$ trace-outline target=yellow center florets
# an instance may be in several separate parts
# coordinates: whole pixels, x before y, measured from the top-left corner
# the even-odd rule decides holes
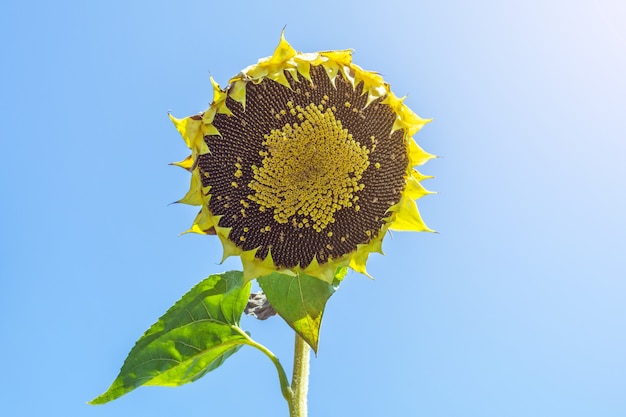
[[[358,192],[364,188],[364,184],[360,182],[363,173],[369,165],[368,155],[370,151],[354,139],[335,116],[335,107],[325,107],[327,98],[317,105],[312,103],[305,107],[294,106],[292,102],[287,103],[288,109],[276,113],[277,119],[288,112],[300,119],[301,123],[286,124],[280,129],[275,129],[264,136],[263,146],[267,149],[260,152],[263,158],[261,167],[252,166],[253,180],[247,185],[255,193],[247,197],[259,205],[261,210],[273,209],[273,218],[280,224],[292,223],[299,228],[310,227],[319,232],[335,221],[334,214],[342,208],[351,207],[358,211]]]

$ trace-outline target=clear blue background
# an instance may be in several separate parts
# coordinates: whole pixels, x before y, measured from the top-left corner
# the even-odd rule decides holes
[[[208,274],[240,267],[237,259],[218,266],[222,249],[213,237],[178,234],[191,224],[196,208],[167,204],[182,197],[188,185],[188,173],[166,164],[186,157],[187,149],[167,117],[168,109],[180,118],[206,109],[212,97],[209,74],[223,85],[240,69],[273,52],[284,24],[291,45],[302,51],[355,48],[354,63],[382,73],[397,95],[409,94],[406,103],[420,115],[436,119],[415,137],[426,150],[444,157],[430,162],[421,171],[437,177],[426,185],[440,193],[418,201],[424,218],[440,235],[396,233],[383,244],[388,256],[373,255],[368,266],[375,282],[352,272],[327,307],[318,357],[311,362],[310,416],[626,416],[626,192],[626,6],[619,0],[579,1],[313,1],[307,2],[109,1],[83,2],[4,1],[0,7],[1,64],[0,223],[0,414],[7,416],[287,416],[272,364],[260,353],[248,347],[198,382],[179,388],[143,387],[112,403],[95,407],[85,403],[108,388],[135,339],[186,291]],[[242,325],[291,367],[292,332],[279,318],[261,322],[246,317]]]

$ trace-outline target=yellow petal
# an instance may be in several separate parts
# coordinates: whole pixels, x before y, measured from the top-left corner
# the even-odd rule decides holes
[[[281,36],[279,44],[275,50],[269,62],[272,64],[280,64],[288,60],[296,55],[296,51],[286,40],[284,35],[284,31],[283,29]]]
[[[239,80],[232,83],[229,92],[229,97],[238,102],[242,105],[245,111],[246,86],[245,82]]]
[[[210,80],[213,88],[213,103],[219,103],[225,100],[227,95],[226,91],[222,90],[218,83],[216,82],[212,76],[210,76]]]
[[[429,160],[436,157],[436,156],[429,153],[425,151],[420,147],[417,144],[412,138],[408,142],[408,154],[411,167],[412,166],[418,166],[423,164]]]
[[[180,203],[197,206],[202,205],[202,195],[201,191],[202,185],[198,170],[193,170],[191,180],[190,189],[182,199],[177,202]]]
[[[273,80],[290,89],[291,89],[291,87],[287,79],[283,70],[279,70],[281,71],[276,72],[273,74],[268,74],[268,78],[272,79]]]
[[[413,200],[409,198],[403,198],[398,205],[398,210],[395,215],[393,221],[389,227],[390,230],[400,231],[433,232],[433,230],[427,227],[420,215],[417,206]]]
[[[343,262],[327,262],[323,264],[319,264],[317,257],[314,257],[311,263],[307,267],[302,269],[302,272],[306,274],[320,279],[330,284],[332,284],[335,276],[336,268],[342,266]]]
[[[170,114],[168,115],[183,138],[188,148],[192,149],[194,141],[197,141],[199,134],[201,138],[201,127],[202,121],[191,117],[187,117],[183,119],[178,119]]]
[[[327,57],[331,60],[339,64],[344,65],[349,65],[352,60],[352,49],[346,50],[328,51],[320,52],[320,55]]]
[[[335,86],[335,79],[339,71],[339,67],[336,63],[332,63],[328,62],[324,67],[332,85]]]
[[[407,184],[406,188],[405,193],[409,198],[415,200],[429,194],[434,194],[434,193],[424,188],[420,183],[420,179],[419,179],[421,175],[416,170],[412,170],[412,174],[407,180]]]
[[[369,256],[369,252],[367,249],[363,249],[364,245],[357,245],[357,250],[355,254],[350,259],[349,267],[355,271],[367,276],[367,277],[372,278],[367,272],[366,268],[366,264]]]
[[[296,60],[296,66],[298,73],[305,77],[309,82],[313,82],[312,81],[310,73],[310,69],[311,65],[310,62],[300,59],[302,60]]]
[[[222,244],[223,248],[223,255],[220,263],[224,262],[228,257],[233,256],[239,256],[243,251],[237,246],[228,238],[231,228],[224,228],[217,225],[220,220],[214,219],[215,225],[216,233]]]
[[[173,162],[169,164],[171,165],[178,166],[186,170],[190,171],[194,163],[194,161],[191,155],[188,156],[188,157],[183,160],[178,162]]]

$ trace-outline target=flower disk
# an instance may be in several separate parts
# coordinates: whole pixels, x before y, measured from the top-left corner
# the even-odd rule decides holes
[[[273,56],[261,60],[231,79],[228,87],[222,91],[214,82],[214,100],[209,109],[200,115],[173,120],[192,152],[190,158],[176,164],[192,172],[191,189],[180,202],[203,206],[190,231],[218,235],[224,246],[224,258],[233,255],[241,256],[246,278],[251,279],[277,271],[288,273],[303,272],[331,283],[337,267],[348,266],[364,274],[368,254],[379,250],[387,229],[429,231],[419,216],[414,200],[428,193],[419,183],[425,177],[412,168],[433,157],[416,145],[411,137],[429,120],[421,119],[392,94],[380,76],[352,64],[350,51],[332,51],[300,55],[282,38]]]

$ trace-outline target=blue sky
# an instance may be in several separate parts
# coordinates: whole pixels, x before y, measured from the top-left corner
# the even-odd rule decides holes
[[[111,1],[4,2],[0,7],[0,33],[4,42],[1,87],[0,191],[3,199],[0,220],[0,348],[4,374],[0,381],[0,415],[58,416],[287,415],[272,364],[257,351],[244,348],[217,371],[182,388],[143,387],[108,405],[93,407],[85,403],[108,388],[136,339],[189,288],[209,274],[240,267],[236,259],[219,266],[220,244],[209,236],[177,235],[191,224],[196,208],[168,204],[183,196],[189,183],[187,173],[166,164],[186,157],[186,147],[166,115],[169,110],[179,118],[205,109],[212,98],[209,74],[223,85],[242,68],[273,52],[284,25],[289,43],[303,51],[354,48],[354,63],[383,74],[397,95],[408,95],[406,103],[421,116],[435,118],[415,138],[427,150],[443,157],[424,165],[422,172],[437,176],[425,185],[440,193],[418,201],[424,220],[440,234],[395,233],[383,243],[387,256],[372,255],[368,268],[375,282],[352,272],[329,303],[322,328],[319,356],[311,362],[310,416],[623,416],[626,412],[626,252],[623,240],[626,233],[626,124],[626,5],[616,1],[424,2],[307,2]],[[291,367],[292,331],[277,318],[262,323],[245,317],[242,325]]]

